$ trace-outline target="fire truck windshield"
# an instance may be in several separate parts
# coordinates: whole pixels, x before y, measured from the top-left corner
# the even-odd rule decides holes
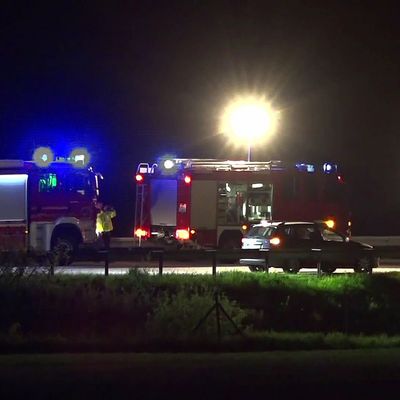
[[[62,192],[77,193],[84,196],[94,196],[96,193],[95,181],[91,175],[91,174],[85,171],[74,171],[73,173],[69,172],[56,171],[54,172],[47,172],[39,174],[38,185],[38,191],[41,193],[53,193]]]

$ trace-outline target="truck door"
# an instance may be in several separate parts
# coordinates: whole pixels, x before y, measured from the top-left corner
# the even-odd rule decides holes
[[[27,246],[28,212],[27,214],[27,188],[28,174],[2,174],[0,177],[0,251],[7,251],[26,250]]]

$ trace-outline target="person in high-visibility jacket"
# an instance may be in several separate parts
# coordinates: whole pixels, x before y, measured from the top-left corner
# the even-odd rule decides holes
[[[110,247],[111,233],[113,229],[112,219],[116,216],[116,210],[109,206],[105,206],[100,202],[96,203],[96,207],[99,211],[97,215],[96,222],[96,233],[102,238],[104,245],[105,249],[109,249]]]

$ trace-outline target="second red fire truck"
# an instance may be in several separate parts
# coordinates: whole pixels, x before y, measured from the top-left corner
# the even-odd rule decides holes
[[[213,160],[209,159],[164,159],[160,162],[152,164],[144,163],[139,164],[136,175],[137,186],[134,235],[141,241],[155,237],[166,237],[173,235],[181,242],[192,241],[203,247],[239,248],[244,234],[250,226],[263,220],[288,221],[325,221],[328,226],[344,232],[350,229],[349,213],[344,179],[338,172],[337,165],[330,163],[317,164],[303,163],[286,164],[280,161],[254,162]]]
[[[76,252],[80,244],[90,244],[96,242],[96,214],[95,203],[99,193],[98,180],[99,175],[82,163],[84,156],[76,156],[73,160],[53,161],[49,155],[44,153],[40,155],[40,162],[15,160],[0,160],[0,251],[25,250],[30,249],[44,252],[58,248],[63,249],[67,254]]]

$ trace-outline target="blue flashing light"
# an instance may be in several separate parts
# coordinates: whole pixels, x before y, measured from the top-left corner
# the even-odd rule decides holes
[[[49,147],[40,147],[35,150],[33,155],[33,159],[36,165],[43,168],[48,167],[54,160],[54,155],[52,151]]]
[[[298,171],[302,172],[313,173],[315,172],[315,167],[313,164],[303,163],[296,163],[296,167]]]
[[[90,155],[86,148],[75,148],[71,153],[69,158],[75,167],[79,168],[83,168],[87,166],[89,164],[91,156]]]
[[[337,172],[337,166],[336,164],[328,163],[324,163],[323,166],[323,171],[328,174],[335,173]]]

